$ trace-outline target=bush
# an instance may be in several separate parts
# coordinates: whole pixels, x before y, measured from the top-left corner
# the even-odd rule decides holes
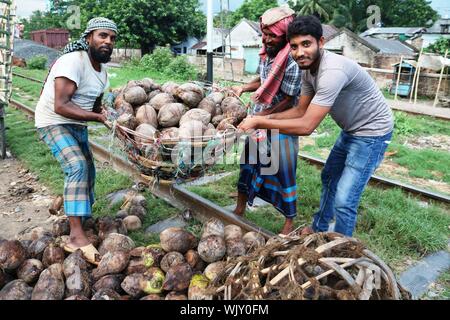
[[[181,54],[171,61],[164,70],[164,72],[167,76],[182,80],[193,80],[197,78],[198,71],[195,66],[188,62],[187,57]]]
[[[152,54],[148,54],[143,56],[140,63],[142,67],[148,70],[159,71],[159,72],[163,71],[165,67],[169,65],[174,58],[172,53],[169,48],[156,48]]]
[[[27,61],[27,65],[29,69],[37,69],[44,70],[46,69],[47,57],[42,55],[39,55],[32,58]]]

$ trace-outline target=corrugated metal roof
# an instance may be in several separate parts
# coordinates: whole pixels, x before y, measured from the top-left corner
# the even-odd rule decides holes
[[[398,54],[411,55],[415,53],[415,51],[411,48],[405,45],[401,42],[397,40],[391,40],[379,39],[368,37],[367,37],[362,38],[371,44],[371,45],[380,49],[381,53],[392,54]]]
[[[323,24],[322,25],[323,31],[323,35],[325,39],[326,40],[327,40],[334,35],[340,31],[335,27],[331,25]]]
[[[383,28],[371,28],[360,34],[361,37],[364,37],[377,34],[409,34],[414,35],[412,34],[418,33],[425,29],[426,28],[420,27],[385,27]]]

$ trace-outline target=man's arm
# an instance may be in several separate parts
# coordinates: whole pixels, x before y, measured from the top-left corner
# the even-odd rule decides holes
[[[105,122],[106,120],[105,116],[100,113],[86,111],[81,108],[77,105],[72,102],[71,99],[77,88],[76,84],[72,81],[67,78],[63,77],[59,77],[55,79],[55,113],[70,119],[85,121],[92,121]]]
[[[303,117],[278,120],[270,119],[263,117],[248,117],[239,125],[239,129],[246,131],[253,129],[279,129],[280,133],[302,136],[309,135],[315,130],[330,110],[330,107],[327,107],[311,104],[307,109]]]
[[[104,94],[102,93],[96,100],[93,107],[93,112],[96,113],[101,113],[102,111],[102,102],[103,96]]]
[[[294,107],[290,109],[283,112],[271,114],[268,118],[273,119],[280,120],[285,119],[302,118],[305,113],[313,98],[313,96],[300,96],[300,98],[298,104]]]
[[[271,108],[266,109],[256,114],[256,115],[260,116],[264,116],[272,114],[272,116],[275,114],[283,112],[291,106],[292,104],[293,97],[291,96],[285,96],[278,104]]]
[[[231,89],[236,95],[240,97],[244,92],[251,92],[255,91],[261,86],[261,82],[260,77],[257,77],[250,82],[246,84],[239,86],[235,86],[231,87]]]

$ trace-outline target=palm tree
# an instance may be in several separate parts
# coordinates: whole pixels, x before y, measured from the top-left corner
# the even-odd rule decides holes
[[[330,14],[333,10],[330,0],[291,0],[287,2],[291,8],[296,11],[301,15],[315,15],[321,18],[325,22],[331,19],[331,15]]]

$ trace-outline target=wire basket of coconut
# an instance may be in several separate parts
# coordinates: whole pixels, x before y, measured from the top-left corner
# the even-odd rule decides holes
[[[134,80],[128,82],[125,87],[111,91],[104,101],[104,107],[108,112],[108,116],[113,134],[120,140],[129,159],[149,182],[172,183],[179,180],[183,181],[197,178],[232,151],[236,151],[235,144],[237,140],[237,126],[247,115],[246,109],[240,98],[231,96],[226,90],[196,82],[180,84],[169,82],[160,85],[150,79],[146,78],[138,81]]]

